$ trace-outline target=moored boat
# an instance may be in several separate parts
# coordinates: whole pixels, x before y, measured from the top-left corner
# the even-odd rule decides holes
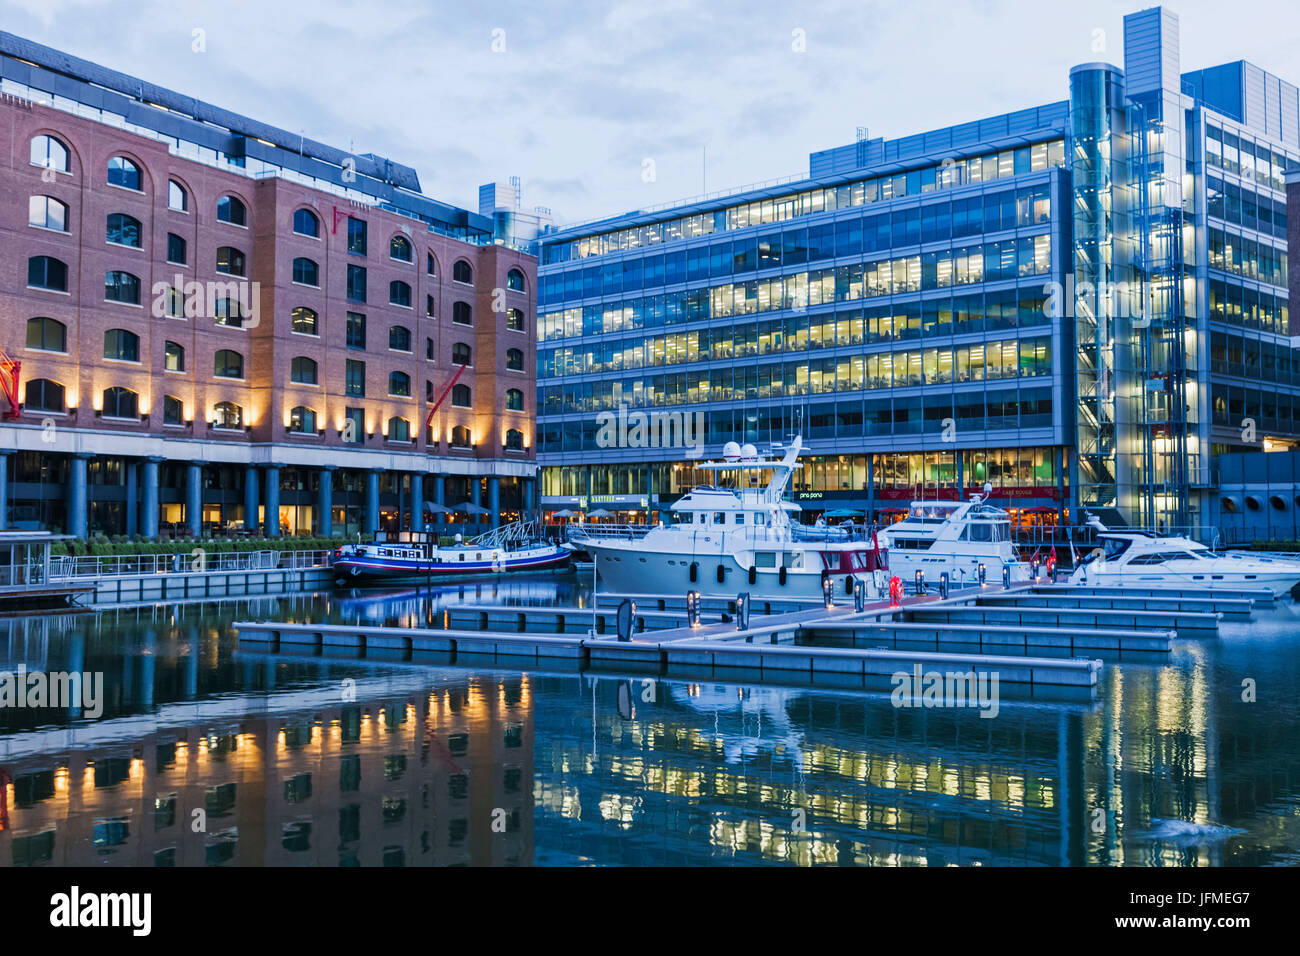
[[[869,537],[842,528],[808,527],[793,519],[800,508],[783,497],[798,463],[803,441],[797,436],[789,446],[772,445],[781,457],[762,458],[753,446],[729,442],[724,448],[723,461],[694,464],[694,469],[718,476],[719,484],[697,485],[669,508],[672,522],[654,526],[578,524],[567,526],[568,543],[593,555],[602,587],[616,592],[635,593],[734,595],[747,592],[754,598],[822,598],[827,580],[837,595],[851,595],[861,582],[867,599],[878,599],[887,593],[886,552]]]
[[[353,585],[376,582],[561,570],[569,565],[570,551],[541,537],[535,522],[521,521],[495,529],[468,541],[462,541],[458,534],[453,545],[441,545],[436,534],[428,532],[401,532],[394,535],[378,534],[373,542],[342,546],[336,550],[334,564],[336,585]]]
[[[1032,575],[1030,565],[1018,557],[1012,540],[1009,513],[988,503],[991,487],[986,485],[983,495],[972,495],[968,501],[916,501],[911,504],[907,517],[879,533],[889,548],[891,571],[911,585],[918,571],[922,572],[927,585],[937,585],[945,572],[952,587],[980,583],[981,569],[986,584],[1002,584],[1005,572],[1011,583],[1028,581]]]
[[[1300,582],[1300,563],[1292,559],[1236,552],[1228,553],[1217,552],[1192,539],[1179,536],[1162,536],[1148,531],[1108,528],[1094,515],[1087,523],[1097,531],[1098,546],[1085,555],[1069,579],[1072,584],[1100,586],[1125,585],[1145,587],[1160,586],[1215,590],[1269,590],[1277,597],[1293,591]]]

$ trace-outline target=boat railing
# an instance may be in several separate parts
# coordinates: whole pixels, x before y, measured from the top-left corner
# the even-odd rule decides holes
[[[864,540],[869,537],[864,531],[846,525],[817,527],[793,523],[789,526],[792,539],[796,541],[807,542],[843,542],[857,540]]]
[[[540,541],[543,537],[541,523],[535,519],[523,519],[493,529],[469,540],[468,544],[477,547],[509,550]]]
[[[565,527],[566,539],[572,543],[603,539],[614,539],[635,540],[646,535],[655,526],[642,524],[601,524],[578,522],[570,524]]]

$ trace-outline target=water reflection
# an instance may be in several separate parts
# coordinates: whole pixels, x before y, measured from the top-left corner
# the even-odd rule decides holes
[[[886,694],[528,670],[471,669],[240,651],[228,624],[244,618],[418,623],[452,603],[575,603],[586,595],[561,578],[418,591],[310,596],[0,621],[0,666],[105,672],[105,714],[93,722],[70,711],[0,709],[0,865],[440,865],[789,863],[847,865],[1196,865],[1293,863],[1300,859],[1297,615],[1290,605],[1248,626],[1226,627],[1221,641],[1180,642],[1167,662],[1108,662],[1095,704],[1005,701],[996,720],[969,710],[895,709]],[[1242,700],[1245,679],[1255,680],[1257,701]]]

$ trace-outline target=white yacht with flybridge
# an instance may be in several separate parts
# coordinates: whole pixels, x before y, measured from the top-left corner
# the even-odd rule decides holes
[[[890,553],[890,571],[911,586],[919,569],[928,586],[938,586],[942,574],[947,573],[950,586],[955,587],[979,583],[981,566],[984,570],[984,580],[990,585],[1003,583],[1005,567],[1012,583],[1028,581],[1032,575],[1029,564],[1018,557],[1011,537],[1010,516],[1006,511],[987,503],[993,487],[986,484],[982,495],[971,495],[969,501],[913,501],[906,517],[878,534]]]
[[[1087,523],[1097,531],[1098,546],[1084,556],[1069,579],[1070,583],[1097,586],[1180,587],[1200,589],[1270,590],[1276,597],[1288,594],[1300,581],[1300,563],[1292,559],[1253,554],[1215,552],[1193,539],[1177,536],[1162,536],[1148,531],[1108,529],[1094,514]]]
[[[693,590],[702,594],[734,596],[748,591],[752,598],[823,597],[823,580],[830,580],[836,595],[853,595],[856,582],[863,582],[865,599],[879,599],[887,594],[886,553],[867,536],[841,528],[807,527],[794,519],[800,508],[784,498],[803,446],[799,436],[789,444],[772,443],[770,457],[762,457],[754,445],[729,442],[723,447],[723,461],[694,464],[697,470],[714,475],[714,484],[697,485],[670,506],[671,522],[653,526],[578,524],[567,526],[568,544],[592,555],[602,586],[614,592],[680,594]]]

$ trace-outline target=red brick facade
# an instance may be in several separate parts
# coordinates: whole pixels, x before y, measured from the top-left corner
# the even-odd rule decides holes
[[[502,246],[477,246],[432,233],[417,220],[279,178],[256,179],[170,154],[164,142],[5,96],[0,110],[0,345],[22,363],[20,397],[35,378],[58,382],[66,390],[65,411],[24,410],[21,423],[156,437],[168,442],[271,445],[270,462],[306,461],[297,450],[337,446],[337,465],[349,467],[349,452],[370,451],[531,464],[534,454],[536,259]],[[239,329],[218,324],[207,306],[225,283],[257,283],[256,320]],[[451,357],[458,342],[471,347],[471,363],[457,382],[470,387],[470,407],[458,407],[449,392],[432,424],[433,443],[428,443],[423,425],[432,403],[454,370]],[[203,287],[202,316],[168,318],[160,290],[180,277]],[[54,319],[66,328],[66,353],[26,348],[26,323],[35,316]],[[29,257],[50,256],[67,266],[67,292],[28,287]],[[69,172],[47,170],[30,162],[32,139],[43,134],[55,138],[70,152]],[[44,195],[67,205],[65,233],[29,225],[29,199]],[[108,387],[127,387],[138,395],[138,422],[98,414]],[[105,274],[116,269],[139,278],[139,304],[106,301]],[[139,338],[139,362],[105,359],[105,332],[124,328]],[[140,249],[106,242],[108,216],[122,212],[140,223]],[[126,157],[141,170],[140,191],[108,183],[108,164],[112,157]],[[216,403],[231,402],[244,411],[240,429],[211,428]],[[224,196],[236,197],[247,209],[245,226],[219,221],[216,204]],[[218,250],[226,246],[244,254],[244,277],[217,272]],[[220,350],[232,351],[242,359],[243,378],[217,377],[214,362]],[[344,444],[345,408],[362,408],[365,422],[360,444]],[[295,405],[314,410],[317,432],[295,435],[287,427]],[[367,255],[348,252],[348,217],[366,223]],[[344,394],[348,361],[364,362],[364,397]],[[300,356],[316,363],[316,385],[291,383],[291,363]],[[348,299],[348,265],[366,269],[366,302]],[[348,347],[347,312],[365,315],[365,348]],[[293,332],[290,315],[299,306],[316,312],[316,335]],[[302,256],[316,263],[318,286],[294,283],[294,260]],[[309,208],[320,223],[317,238],[294,233],[294,213]],[[390,417],[409,421],[412,442],[389,441],[384,435]],[[183,423],[164,424],[164,396],[181,400]],[[390,258],[390,241],[398,235],[410,241],[412,262]],[[186,246],[184,265],[168,262],[169,233],[181,238]],[[390,282],[409,285],[410,307],[389,304]],[[168,342],[183,349],[183,371],[166,371]],[[390,374],[409,376],[410,397],[390,395]],[[407,329],[410,351],[390,350],[390,329]],[[186,190],[186,210],[168,208],[171,181]],[[469,428],[473,448],[450,446],[455,426]],[[473,272],[469,285],[453,280],[454,265],[463,259]],[[457,301],[470,305],[472,326],[453,322]],[[520,431],[524,450],[504,450],[508,430]],[[523,332],[509,328],[509,309],[522,312]],[[508,289],[511,270],[522,273],[522,292]],[[510,390],[519,390],[522,409],[507,410]]]

